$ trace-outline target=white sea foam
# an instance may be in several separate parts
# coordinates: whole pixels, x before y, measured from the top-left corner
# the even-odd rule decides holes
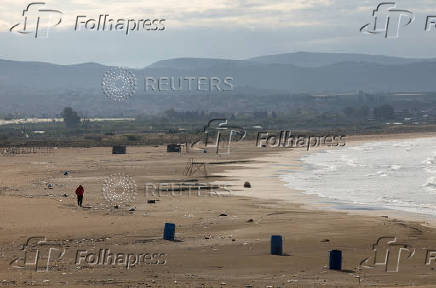
[[[306,193],[328,198],[344,204],[357,204],[372,207],[381,207],[417,213],[427,214],[436,216],[436,150],[436,137],[415,139],[382,141],[367,143],[360,146],[329,150],[328,153],[322,152],[308,154],[302,158],[304,169],[285,173],[280,177],[289,183],[289,187],[302,190]]]

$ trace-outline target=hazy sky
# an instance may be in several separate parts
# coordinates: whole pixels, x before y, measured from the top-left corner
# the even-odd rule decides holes
[[[399,39],[386,39],[381,35],[368,35],[359,32],[360,27],[372,21],[372,10],[383,1],[363,0],[193,0],[126,1],[102,0],[49,0],[39,9],[53,9],[62,11],[62,24],[51,29],[48,38],[34,38],[32,33],[27,35],[8,31],[15,24],[23,24],[22,11],[32,2],[19,0],[0,0],[0,58],[5,59],[32,61],[42,61],[63,64],[90,62],[133,67],[143,67],[159,60],[178,57],[200,57],[242,59],[262,55],[301,51],[326,52],[344,52],[378,54],[412,57],[436,57],[436,28],[429,32],[424,31],[427,15],[436,15],[435,0],[406,0],[396,1],[397,9],[407,9],[414,12],[416,19],[412,24],[401,29]],[[100,14],[109,14],[112,19],[165,19],[165,31],[135,31],[127,35],[122,31],[74,31],[76,17],[81,15],[88,19],[98,19]],[[41,15],[41,21],[48,20],[43,11],[36,14],[36,10],[28,12],[28,31],[32,29],[36,15]],[[56,23],[58,15],[54,13],[50,23]]]

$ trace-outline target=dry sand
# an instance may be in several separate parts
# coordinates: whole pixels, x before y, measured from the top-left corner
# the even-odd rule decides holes
[[[378,286],[382,287],[431,285],[436,282],[435,260],[429,266],[425,263],[427,250],[436,248],[436,230],[422,220],[410,218],[406,214],[378,211],[373,215],[336,211],[319,204],[318,199],[287,188],[278,178],[278,171],[287,165],[285,169],[300,169],[298,159],[303,153],[310,153],[303,150],[258,150],[253,142],[232,146],[232,155],[166,153],[166,147],[128,147],[128,155],[111,155],[109,148],[62,148],[51,154],[35,154],[0,158],[0,287],[25,287],[29,286],[66,287],[354,287],[363,286]],[[172,196],[167,193],[159,198],[144,194],[145,183],[188,181],[194,179],[202,183],[214,183],[231,185],[232,195],[193,195]],[[115,209],[106,202],[101,191],[104,178],[117,173],[129,175],[136,181],[138,194],[134,204]],[[75,263],[78,251],[84,254],[99,253],[100,249],[108,249],[112,252],[135,255],[157,254],[158,263],[140,263],[127,269],[120,257],[120,265],[88,265]],[[406,252],[395,246],[390,254],[388,269],[396,268],[395,256],[402,251],[399,273],[387,272],[382,265],[372,268],[366,268],[359,265],[362,260],[373,255],[372,245],[382,236],[397,237],[397,242],[408,244]],[[25,254],[22,246],[29,237],[46,237],[49,243],[40,247],[39,273],[35,271],[35,265],[23,265],[22,259]],[[199,174],[188,177],[183,175],[186,163],[190,158],[211,163],[248,160],[231,164],[207,165],[209,177]],[[328,252],[334,248],[343,251],[343,271],[328,271]],[[283,235],[285,256],[269,256],[269,243],[271,235]],[[176,223],[176,241],[161,240],[164,222]],[[85,188],[84,208],[77,208],[74,190],[81,183]],[[48,271],[44,270],[49,247],[53,247]],[[369,141],[383,137],[357,137],[354,141]],[[250,181],[252,188],[243,188],[244,181]],[[147,199],[160,199],[154,204],[147,204]],[[408,251],[416,251],[410,259],[406,257]],[[35,251],[28,251],[27,258],[35,256]],[[418,137],[411,134],[391,137]],[[46,188],[48,183],[53,184],[53,189]],[[131,213],[128,209],[134,206],[136,210]],[[63,171],[70,171],[66,177]]]

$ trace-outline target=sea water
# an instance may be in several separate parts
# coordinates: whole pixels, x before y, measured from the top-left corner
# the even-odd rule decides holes
[[[329,199],[329,201],[346,205],[357,205],[366,209],[385,208],[436,216],[436,137],[415,139],[380,141],[363,144],[359,146],[351,146],[307,154],[301,158],[303,169],[282,174],[281,178],[292,188],[304,191],[304,193],[316,195]]]

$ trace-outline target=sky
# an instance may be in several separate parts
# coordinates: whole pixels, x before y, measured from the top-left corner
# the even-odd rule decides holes
[[[35,5],[26,13],[28,20],[26,34],[21,33],[24,21],[23,10],[32,2],[19,0],[0,0],[0,59],[27,61],[40,61],[61,64],[72,64],[94,62],[109,65],[141,68],[160,60],[182,57],[245,59],[257,56],[301,51],[316,52],[336,52],[359,53],[419,58],[436,58],[436,49],[432,49],[436,43],[436,28],[431,31],[425,31],[426,16],[436,15],[436,7],[433,0],[407,0],[395,1],[398,9],[406,9],[414,13],[415,19],[413,23],[400,29],[399,37],[395,39],[387,39],[380,35],[364,34],[359,31],[362,26],[373,21],[372,12],[383,1],[363,0],[194,0],[125,1],[103,0],[41,0],[45,4]],[[79,19],[97,19],[106,13],[113,19],[131,19],[133,24],[145,19],[164,19],[164,30],[158,31],[135,30],[126,35],[125,28],[118,31],[96,31],[83,29],[84,24],[79,24],[79,31],[74,30],[77,16],[84,16]],[[36,39],[33,33],[38,15],[40,18],[40,36]],[[57,10],[63,13],[41,11],[37,9]],[[47,25],[51,28],[46,38],[44,32]],[[62,23],[53,27],[61,19]]]

